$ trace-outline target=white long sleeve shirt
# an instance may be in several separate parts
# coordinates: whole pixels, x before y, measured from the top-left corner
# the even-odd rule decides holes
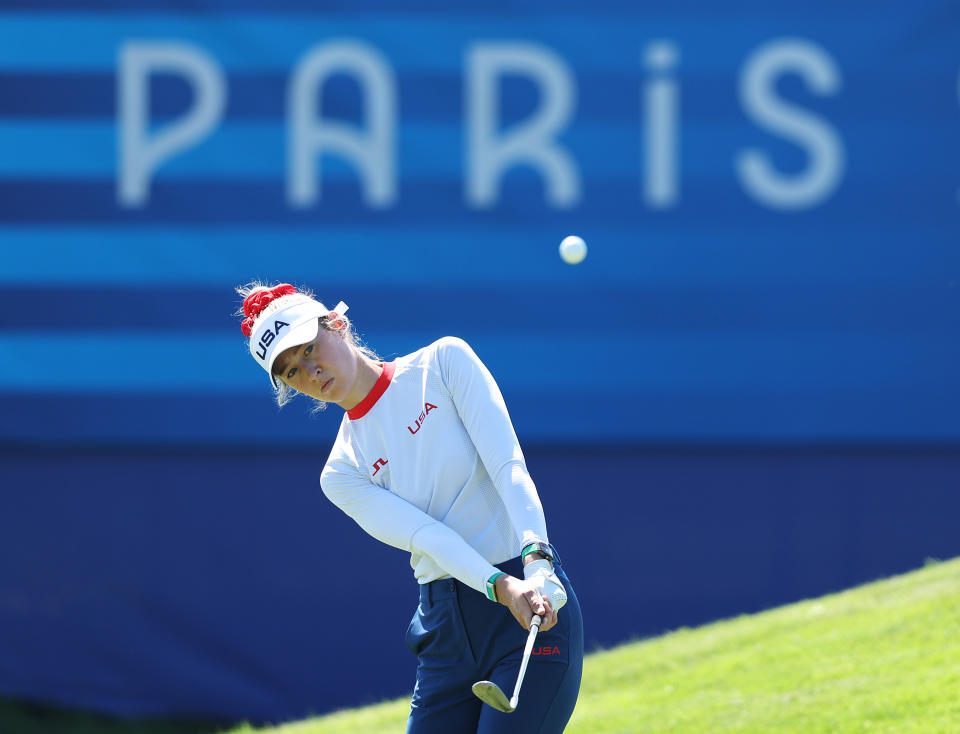
[[[528,471],[501,393],[489,371],[465,341],[447,336],[422,349],[384,365],[384,371],[366,399],[345,415],[320,480],[325,495],[377,540],[410,552],[415,576],[421,585],[450,575],[484,594],[486,580],[498,570],[493,565],[517,556],[523,545],[536,540],[548,541],[542,506]]]

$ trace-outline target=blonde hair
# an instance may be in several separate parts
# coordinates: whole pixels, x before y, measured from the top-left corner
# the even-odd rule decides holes
[[[343,322],[342,328],[334,329],[329,323],[329,318],[325,316],[319,319],[320,327],[326,330],[341,333],[346,342],[362,355],[374,361],[382,361],[380,357],[361,340],[354,327],[352,322],[346,315],[338,314],[335,320]],[[279,387],[275,388],[275,397],[278,407],[282,407],[300,394],[281,381],[277,380]],[[235,288],[236,292],[245,299],[251,294],[261,290],[270,290],[280,284],[268,285],[260,281],[254,281]],[[254,331],[256,324],[261,318],[282,308],[286,305],[284,301],[290,296],[281,296],[273,301],[254,318]],[[322,304],[310,289],[296,285],[297,294],[306,296]],[[314,405],[311,412],[324,411],[328,403],[312,398]],[[237,316],[245,316],[242,306],[233,314]]]

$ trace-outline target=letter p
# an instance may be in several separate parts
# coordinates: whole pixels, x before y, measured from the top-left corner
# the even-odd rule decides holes
[[[149,186],[152,176],[162,163],[204,139],[219,122],[225,106],[226,92],[222,71],[215,59],[198,47],[180,42],[133,41],[123,44],[119,53],[120,69],[118,92],[120,123],[120,174],[118,197],[122,206],[129,208],[142,207],[149,199]],[[149,76],[156,72],[179,73],[193,86],[195,101],[189,112],[150,136],[149,131]]]

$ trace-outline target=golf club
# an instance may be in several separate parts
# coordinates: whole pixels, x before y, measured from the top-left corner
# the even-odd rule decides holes
[[[512,698],[508,700],[505,694],[497,684],[490,681],[479,681],[473,684],[472,691],[480,700],[498,710],[507,713],[513,712],[517,706],[520,689],[531,654],[532,648],[540,625],[542,621],[540,615],[533,615],[531,622],[529,632]]]

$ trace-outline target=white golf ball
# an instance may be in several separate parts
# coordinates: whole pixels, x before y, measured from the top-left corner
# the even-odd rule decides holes
[[[560,244],[559,251],[561,257],[567,264],[577,264],[585,259],[587,252],[587,247],[585,241],[579,236],[572,235],[564,238]]]

